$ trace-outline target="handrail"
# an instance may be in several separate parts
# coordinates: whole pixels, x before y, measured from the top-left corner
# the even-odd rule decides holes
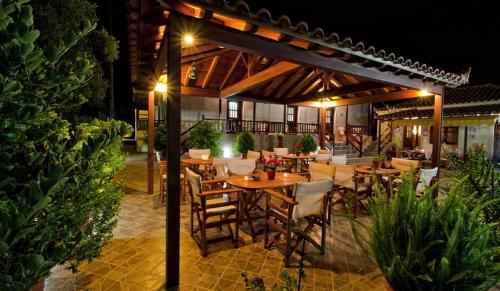
[[[304,123],[282,122],[258,121],[248,120],[226,119],[207,119],[207,118],[203,120],[215,121],[219,123],[219,128],[227,132],[238,132],[247,131],[255,133],[255,132],[276,133],[288,133],[292,134],[299,133],[319,133],[319,128],[318,124],[314,123]]]
[[[379,133],[378,140],[378,154],[380,154],[387,146],[392,140],[392,128],[389,124],[384,130],[383,132]]]
[[[347,124],[346,127],[346,139],[347,143],[351,145],[355,150],[359,152],[359,157],[362,157],[363,149],[363,135],[369,135],[369,130],[368,126],[360,125],[353,125]]]

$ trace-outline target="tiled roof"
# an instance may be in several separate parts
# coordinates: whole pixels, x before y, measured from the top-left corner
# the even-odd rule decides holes
[[[472,116],[483,115],[496,114],[500,114],[500,104],[495,104],[491,105],[482,105],[462,107],[458,107],[444,108],[443,116],[446,117]],[[380,120],[392,120],[408,118],[432,118],[434,113],[432,109],[410,109],[408,110],[400,111],[383,115],[379,115]]]

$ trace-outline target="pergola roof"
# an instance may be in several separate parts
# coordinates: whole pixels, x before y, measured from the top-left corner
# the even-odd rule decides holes
[[[470,116],[500,114],[500,86],[492,84],[485,84],[458,88],[447,90],[445,95],[444,116],[447,117]],[[424,118],[433,116],[433,99],[423,97],[410,100],[398,101],[394,101],[378,104],[379,109],[376,109],[379,119],[384,120],[390,120],[408,118]]]
[[[283,104],[301,104],[327,97],[331,100],[365,97],[351,102],[373,102],[399,99],[398,91],[405,98],[417,97],[417,93],[403,92],[409,89],[425,89],[439,94],[442,87],[456,87],[468,82],[469,71],[462,74],[451,73],[365,45],[361,42],[354,44],[350,38],[340,39],[337,33],[327,34],[320,28],[310,30],[306,22],[293,23],[287,16],[273,17],[267,8],[253,12],[245,2],[239,1],[230,6],[223,1],[160,1],[162,5],[146,0],[128,0],[129,12],[129,41],[131,65],[131,75],[136,91],[136,101],[144,100],[147,90],[151,90],[160,74],[166,70],[164,32],[169,30],[165,25],[171,12],[179,13],[187,27],[193,30],[196,38],[194,46],[182,46],[182,94],[218,98],[233,98]],[[194,65],[197,75],[196,80],[188,77]],[[328,83],[326,92],[320,92],[323,86],[323,80]],[[378,98],[389,93],[390,97]]]

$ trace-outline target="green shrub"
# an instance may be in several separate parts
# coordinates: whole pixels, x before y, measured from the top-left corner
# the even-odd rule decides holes
[[[155,127],[154,132],[154,146],[155,150],[159,151],[163,151],[166,150],[167,144],[167,129],[165,125],[164,124],[160,124]]]
[[[453,185],[444,195],[444,199],[434,199],[433,194],[434,187],[426,189],[423,198],[417,198],[414,186],[414,173],[402,177],[404,179],[390,199],[380,183],[376,183],[373,196],[366,205],[371,218],[371,223],[367,225],[355,222],[353,229],[362,246],[367,247],[389,283],[396,290],[486,290],[500,280],[500,266],[491,259],[499,253],[499,249],[489,247],[495,225],[481,223],[481,211],[490,205],[497,204],[500,200],[481,201],[473,209],[469,209],[463,181],[455,181]],[[368,237],[362,235],[356,225],[363,225]]]
[[[241,133],[237,136],[235,143],[234,148],[237,153],[247,153],[249,149],[253,151],[255,148],[255,142],[253,137],[251,133],[250,133],[246,131]]]
[[[222,136],[222,132],[218,130],[215,122],[211,121],[202,121],[196,126],[192,129],[187,140],[187,144],[189,148],[196,149],[210,149],[213,156],[220,156],[222,152],[221,148]]]
[[[40,32],[34,30],[31,6],[22,5],[22,1],[7,0],[0,2],[0,103],[0,223],[0,290],[28,290],[41,279],[49,275],[50,269],[56,265],[71,261],[74,268],[83,260],[90,260],[98,255],[103,245],[111,236],[111,232],[116,223],[115,215],[119,208],[120,186],[111,182],[117,170],[122,166],[124,157],[121,151],[121,140],[123,135],[132,129],[127,124],[116,121],[104,122],[94,121],[89,124],[72,125],[61,117],[60,112],[72,107],[78,107],[85,99],[76,91],[92,77],[92,65],[86,58],[80,57],[61,61],[61,57],[82,37],[91,31],[95,26],[86,20],[77,28],[70,28],[61,40],[42,49],[35,42]]]
[[[318,148],[318,146],[314,138],[311,134],[306,134],[302,136],[299,143],[303,145],[303,152],[316,152]]]

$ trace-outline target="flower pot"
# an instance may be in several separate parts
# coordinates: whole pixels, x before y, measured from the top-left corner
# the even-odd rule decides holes
[[[372,165],[374,169],[375,168],[377,169],[381,167],[382,162],[380,161],[372,161]]]
[[[37,284],[33,286],[31,290],[34,291],[43,291],[44,289],[45,279],[41,279],[43,280],[40,280]]]
[[[296,152],[296,156],[300,156],[300,152]]]
[[[268,180],[274,180],[275,178],[276,170],[267,170],[267,174]]]
[[[242,154],[242,159],[247,159],[247,152],[243,153]]]
[[[283,137],[277,137],[277,146],[278,148],[282,148],[283,146]]]

